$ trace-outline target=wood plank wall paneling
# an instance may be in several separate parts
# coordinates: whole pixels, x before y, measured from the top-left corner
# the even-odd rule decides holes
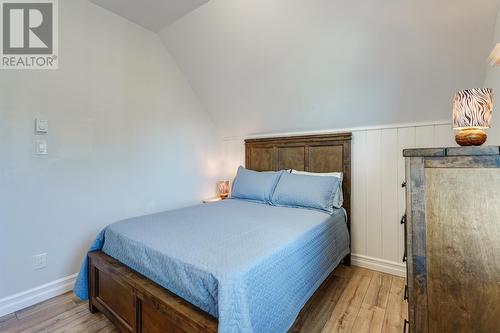
[[[396,262],[399,260],[399,242],[400,234],[398,214],[399,210],[398,203],[398,195],[400,191],[398,175],[398,129],[389,129],[381,132],[381,148],[382,164],[380,178],[381,176],[381,186],[379,190],[381,191],[382,213],[382,258]],[[385,175],[391,175],[389,178]]]
[[[488,129],[487,132],[488,138],[486,144],[489,145],[496,145],[500,144],[500,121],[494,119],[492,128]],[[499,117],[499,115],[495,113],[495,117]]]
[[[382,186],[381,178],[383,175],[381,166],[383,159],[381,158],[381,130],[371,130],[367,131],[366,144],[366,151],[361,164],[365,171],[366,175],[365,179],[366,185],[366,209],[368,217],[365,223],[366,227],[361,231],[366,233],[366,251],[373,257],[382,258],[382,244],[383,240],[382,227],[382,199],[381,192]],[[356,148],[356,142],[352,145]]]
[[[429,148],[435,146],[434,138],[435,138],[434,132],[435,128],[435,126],[425,126],[421,127],[417,127],[416,130],[416,139],[415,137],[417,147],[425,148]]]
[[[353,254],[400,265],[403,254],[403,228],[400,224],[400,220],[405,211],[405,192],[401,185],[405,177],[404,159],[401,151],[406,148],[456,146],[454,139],[454,132],[449,124],[438,124],[425,126],[409,126],[363,130],[353,130],[352,153],[352,246]],[[234,177],[237,165],[244,165],[244,153],[243,138],[227,138],[225,142],[225,158],[228,168],[225,172],[227,177]],[[500,144],[500,131],[493,128],[488,131],[488,144]]]
[[[366,155],[366,144],[367,136],[366,131],[362,131],[358,132],[354,132],[352,140],[352,168],[351,191],[352,193],[351,208],[352,221],[357,221],[357,223],[351,225],[352,242],[351,240],[353,254],[354,253],[367,253],[366,238],[366,202],[367,198],[366,193],[367,184],[366,179],[366,166],[354,161],[362,161]]]

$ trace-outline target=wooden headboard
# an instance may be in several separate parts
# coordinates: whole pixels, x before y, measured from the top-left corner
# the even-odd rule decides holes
[[[258,171],[276,171],[286,169],[294,169],[302,171],[325,173],[323,172],[343,172],[344,176],[343,183],[344,208],[347,212],[348,220],[347,224],[350,233],[350,208],[351,186],[351,133],[339,133],[331,134],[267,138],[249,139],[245,140],[245,163],[247,169]]]

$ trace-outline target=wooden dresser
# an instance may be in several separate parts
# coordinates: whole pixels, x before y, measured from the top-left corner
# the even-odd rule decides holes
[[[406,250],[404,259],[407,263],[407,288],[405,292],[409,307],[409,322],[405,323],[405,330],[413,333],[428,332],[445,333],[500,332],[500,148],[496,146],[476,147],[413,149],[403,150],[406,161],[406,189],[407,213],[402,220],[406,231],[405,240]]]

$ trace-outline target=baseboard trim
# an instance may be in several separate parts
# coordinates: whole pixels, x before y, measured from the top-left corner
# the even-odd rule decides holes
[[[358,254],[351,254],[351,260],[353,265],[374,270],[398,276],[405,277],[406,275],[406,267],[403,263],[399,263],[382,259],[367,256]]]
[[[0,317],[7,315],[36,304],[65,293],[73,289],[77,274],[75,274],[59,279],[20,293],[0,299]]]

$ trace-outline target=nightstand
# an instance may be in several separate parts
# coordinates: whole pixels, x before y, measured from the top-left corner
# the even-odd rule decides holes
[[[212,203],[217,202],[223,200],[219,197],[214,197],[216,198],[205,199],[201,202],[206,203]]]

